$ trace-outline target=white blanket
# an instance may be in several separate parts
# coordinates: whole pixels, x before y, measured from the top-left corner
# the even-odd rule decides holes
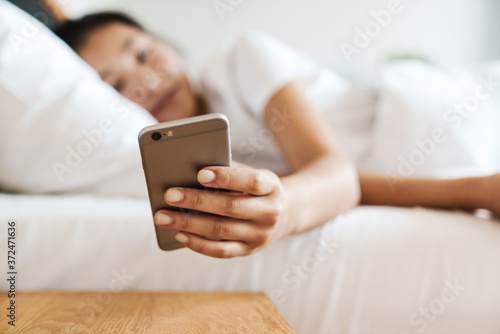
[[[17,224],[16,242],[17,254],[18,290],[103,290],[90,304],[95,310],[107,299],[102,297],[126,289],[153,290],[235,290],[264,291],[269,295],[285,318],[298,333],[411,333],[498,334],[500,329],[500,222],[493,220],[481,219],[460,211],[438,211],[419,208],[359,207],[314,230],[287,238],[251,256],[224,260],[205,257],[185,249],[171,252],[163,252],[157,248],[148,201],[119,198],[101,198],[82,195],[58,197],[40,196],[0,195],[0,267],[3,273],[7,272],[6,264],[7,246],[5,241],[8,220],[15,220]],[[2,279],[0,289],[6,290],[6,281]]]

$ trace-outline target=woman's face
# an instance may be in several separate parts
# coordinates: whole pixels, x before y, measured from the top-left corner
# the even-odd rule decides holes
[[[92,31],[88,34],[82,46],[75,51],[88,63],[97,70],[103,80],[108,83],[124,96],[140,105],[150,112],[158,121],[163,122],[198,115],[196,97],[190,85],[184,70],[184,65],[180,56],[174,49],[157,38],[136,28],[120,23],[111,23]]]

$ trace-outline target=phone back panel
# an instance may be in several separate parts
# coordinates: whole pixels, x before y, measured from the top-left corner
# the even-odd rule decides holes
[[[198,171],[207,166],[231,166],[229,125],[226,117],[220,114],[209,114],[176,121],[163,123],[145,128],[139,135],[139,140],[144,171],[153,215],[160,209],[169,209],[192,214],[197,212],[169,206],[165,203],[164,194],[167,188],[176,187],[204,188],[197,180]],[[177,242],[174,237],[177,231],[163,228],[159,228],[155,225],[156,234],[159,247],[164,250],[171,250],[183,247],[183,245]],[[161,139],[155,141],[151,136],[155,133],[161,133]]]

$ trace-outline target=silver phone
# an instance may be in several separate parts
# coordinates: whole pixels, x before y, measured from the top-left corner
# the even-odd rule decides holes
[[[139,132],[139,143],[143,167],[153,216],[159,209],[166,209],[197,214],[201,214],[195,211],[174,207],[167,205],[164,199],[164,192],[171,187],[185,187],[205,189],[197,180],[198,170],[208,166],[231,166],[231,156],[229,126],[229,120],[221,113],[212,113],[158,124],[146,127]],[[158,246],[163,250],[172,250],[185,247],[175,240],[176,230],[160,228],[155,225]]]

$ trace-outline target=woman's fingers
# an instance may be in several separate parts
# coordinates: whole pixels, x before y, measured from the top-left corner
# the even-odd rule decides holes
[[[284,214],[286,199],[281,182],[278,176],[269,170],[252,168],[243,165],[236,167],[227,167],[213,166],[207,167],[199,172],[198,179],[201,184],[212,189],[200,189],[176,187],[167,189],[165,193],[165,202],[171,206],[199,211],[203,213],[210,213],[215,215],[197,214],[168,210],[160,210],[155,216],[155,223],[160,227],[179,231],[176,238],[190,249],[205,255],[220,258],[224,258],[247,255],[267,244],[279,236],[277,226],[278,222],[286,221]],[[232,190],[232,192],[223,191],[222,189]]]
[[[217,239],[232,240],[253,240],[258,241],[261,236],[259,231],[246,222],[224,217],[192,213],[185,213],[163,210],[161,210],[156,213],[154,218],[155,222],[158,227],[172,229],[204,236]]]
[[[259,196],[268,195],[276,188],[277,183],[279,180],[276,175],[266,170],[247,167],[206,167],[198,172],[198,181],[203,185],[208,187],[232,190]]]
[[[263,211],[265,203],[261,202],[259,197],[253,197],[239,193],[233,193],[214,190],[208,190],[188,188],[169,188],[165,194],[165,199],[166,203],[172,206],[195,210],[203,212],[210,213],[222,216],[246,220],[264,219]]]
[[[176,236],[177,240],[188,248],[194,251],[211,257],[220,258],[230,258],[238,256],[243,256],[252,253],[247,244],[243,242],[233,241],[218,241],[208,240],[194,234],[182,232],[179,232]]]

